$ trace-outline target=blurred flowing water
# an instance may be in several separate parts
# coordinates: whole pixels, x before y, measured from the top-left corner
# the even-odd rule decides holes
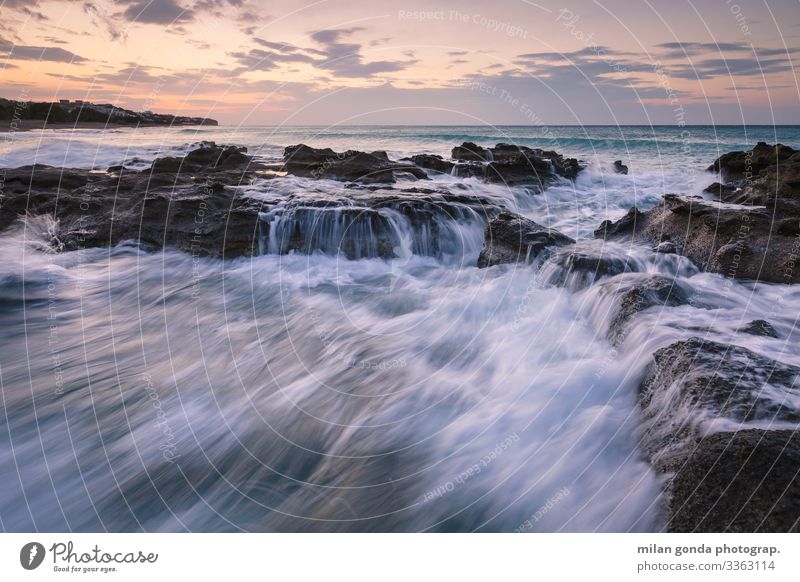
[[[636,389],[654,350],[691,335],[733,343],[788,363],[800,364],[794,318],[800,310],[800,288],[735,281],[697,271],[685,258],[653,253],[648,247],[593,241],[592,232],[605,218],[617,218],[634,204],[646,209],[667,192],[699,193],[714,177],[702,171],[721,152],[775,139],[798,146],[797,128],[692,128],[690,147],[675,128],[558,128],[558,144],[540,138],[530,128],[221,128],[20,133],[0,158],[3,167],[33,162],[99,168],[121,162],[144,165],[161,153],[187,151],[199,138],[247,145],[266,159],[278,159],[283,146],[299,142],[342,149],[387,149],[393,157],[426,151],[444,154],[459,141],[523,143],[581,157],[591,165],[574,183],[563,181],[538,194],[442,175],[431,182],[435,187],[483,197],[577,238],[580,250],[625,261],[625,272],[598,280],[575,277],[555,257],[536,264],[475,268],[485,223],[466,214],[438,230],[437,253],[395,221],[399,250],[393,259],[345,259],[332,243],[345,232],[334,219],[308,243],[308,254],[280,254],[278,239],[263,241],[264,256],[222,262],[171,251],[147,252],[131,242],[112,248],[53,253],[59,226],[47,217],[31,218],[0,235],[0,390],[2,395],[0,527],[10,531],[651,531],[662,526],[661,482],[638,451]],[[654,273],[669,276],[694,297],[688,306],[650,308],[636,317],[619,344],[606,339],[622,293]],[[286,178],[243,187],[244,195],[271,199],[289,196],[343,197],[342,183]],[[735,330],[752,319],[769,319],[783,339],[743,335]],[[628,176],[612,173],[615,158],[632,167]],[[280,203],[269,220],[283,220]]]

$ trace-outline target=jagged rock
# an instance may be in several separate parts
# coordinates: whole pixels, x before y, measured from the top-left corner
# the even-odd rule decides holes
[[[774,327],[768,322],[764,320],[754,320],[739,328],[740,332],[758,336],[777,338],[780,337]]]
[[[752,150],[747,152],[740,151],[726,153],[709,166],[708,171],[718,172],[726,186],[733,189],[722,190],[720,194],[726,194],[723,201],[746,204],[773,205],[787,199],[797,203],[784,207],[782,213],[790,212],[794,215],[800,216],[800,153],[790,147],[780,144],[772,146],[760,141]]]
[[[722,155],[708,167],[707,171],[719,173],[725,182],[742,179],[755,176],[765,169],[775,166],[778,162],[788,159],[797,152],[790,147],[779,144],[771,146],[763,142],[758,142],[756,146],[749,152],[742,151],[730,152]]]
[[[484,179],[485,175],[485,164],[478,162],[459,162],[454,165],[452,172],[453,175],[460,178],[475,178]]]
[[[627,166],[623,164],[621,160],[616,160],[618,161],[614,161],[613,165],[615,173],[626,175],[627,175],[629,170]]]
[[[555,230],[544,227],[524,217],[508,212],[502,212],[487,223],[484,244],[479,256],[477,266],[481,268],[502,264],[530,261],[544,251],[563,246],[574,244],[574,240]]]
[[[119,167],[105,173],[37,166],[6,171],[1,228],[8,226],[20,216],[46,214],[58,220],[59,249],[68,250],[114,245],[125,239],[134,239],[156,248],[168,246],[199,255],[235,257],[257,253],[257,232],[260,201],[240,198],[229,186],[237,186],[252,179],[259,167],[241,148],[218,146],[212,142],[204,142],[184,158],[158,158],[149,169],[136,170]]]

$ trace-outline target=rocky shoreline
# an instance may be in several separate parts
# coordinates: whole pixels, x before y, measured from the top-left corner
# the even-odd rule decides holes
[[[49,242],[53,252],[112,246],[131,239],[148,249],[174,248],[195,255],[229,259],[266,253],[315,252],[340,253],[348,259],[397,257],[402,243],[397,224],[401,219],[411,237],[410,252],[433,256],[448,252],[446,231],[466,223],[484,231],[477,267],[486,268],[506,264],[541,266],[547,260],[561,268],[557,284],[566,285],[564,273],[580,275],[581,284],[590,285],[602,278],[643,269],[624,258],[594,255],[566,235],[514,213],[492,199],[440,188],[430,179],[442,174],[523,188],[533,196],[560,180],[575,180],[585,167],[580,161],[552,152],[505,144],[486,149],[468,141],[453,148],[450,159],[424,153],[394,161],[384,152],[337,151],[300,145],[287,147],[281,163],[263,163],[239,147],[203,142],[183,157],[161,157],[143,171],[116,165],[103,172],[36,165],[0,170],[0,232],[30,217],[47,214],[58,222]],[[790,427],[800,422],[800,411],[791,407],[800,370],[741,347],[693,337],[655,351],[638,395],[641,412],[641,449],[653,467],[667,477],[667,528],[671,531],[798,531],[800,527],[800,439]],[[752,151],[724,154],[707,168],[718,179],[706,189],[711,199],[669,193],[658,206],[647,210],[631,208],[623,218],[598,225],[596,239],[649,245],[656,254],[685,256],[699,269],[737,280],[790,284],[800,283],[800,153],[786,146],[760,143]],[[670,278],[653,274],[620,296],[607,336],[612,345],[620,345],[633,316],[650,307],[691,303],[691,292]],[[292,177],[343,182],[339,197],[306,192],[290,195],[271,194],[269,184]],[[768,321],[756,320],[738,332],[776,338],[779,334]],[[258,199],[246,193],[256,183],[269,192]],[[742,423],[762,422],[764,428],[736,429]],[[629,169],[618,159],[614,171],[625,174]]]

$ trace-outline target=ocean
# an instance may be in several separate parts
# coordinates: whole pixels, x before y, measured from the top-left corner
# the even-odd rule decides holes
[[[281,254],[274,241],[263,240],[261,256],[222,261],[168,250],[150,253],[129,241],[112,248],[55,253],[47,243],[58,227],[50,217],[30,217],[0,235],[0,389],[2,396],[0,471],[5,477],[0,503],[0,528],[5,531],[656,531],[664,527],[663,482],[639,450],[637,390],[655,350],[692,335],[734,344],[786,363],[800,365],[800,337],[793,331],[800,308],[800,287],[742,281],[700,271],[684,257],[652,253],[648,246],[597,241],[592,234],[604,219],[619,219],[630,207],[651,208],[667,193],[699,195],[716,177],[704,169],[725,152],[752,148],[758,140],[800,147],[800,126],[577,127],[223,127],[37,131],[0,135],[0,168],[36,164],[103,170],[115,164],[144,169],[158,156],[183,154],[203,139],[245,146],[261,160],[280,161],[285,146],[301,143],[335,149],[384,150],[394,159],[425,152],[444,155],[465,140],[485,146],[506,142],[557,151],[588,164],[575,181],[561,180],[540,193],[446,175],[435,177],[427,186],[484,198],[575,238],[580,248],[617,255],[637,268],[594,283],[569,277],[555,264],[475,267],[486,224],[468,214],[440,228],[438,253],[422,253],[402,222],[396,224],[400,244],[393,259],[346,259],[336,252],[337,228],[324,229],[313,254]],[[606,339],[620,293],[653,273],[669,276],[693,292],[690,305],[652,307],[638,315],[619,346]],[[265,200],[290,195],[336,200],[349,196],[344,183],[286,176],[241,186],[242,195]],[[735,333],[754,319],[769,319],[782,339]],[[725,421],[700,415],[694,421],[723,431]],[[627,176],[613,172],[615,159],[630,167]],[[398,182],[393,188],[409,191],[420,184]],[[772,421],[770,428],[797,427]]]

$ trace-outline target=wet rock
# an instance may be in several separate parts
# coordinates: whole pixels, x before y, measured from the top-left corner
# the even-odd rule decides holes
[[[621,160],[616,160],[613,164],[614,169],[615,173],[620,174],[627,175],[629,170],[627,166],[623,164]]]
[[[405,161],[409,161],[424,169],[434,171],[432,172],[443,174],[450,174],[454,166],[453,162],[443,159],[440,155],[424,154],[418,154],[404,160]]]
[[[622,240],[627,236],[633,236],[637,231],[636,227],[638,223],[644,222],[645,214],[633,206],[621,219],[616,221],[608,220],[603,221],[599,228],[594,231],[595,238],[600,238],[606,240]]]
[[[719,173],[724,184],[735,189],[723,200],[737,203],[766,205],[782,199],[800,201],[800,153],[790,147],[779,144],[772,146],[760,141],[750,152],[730,152],[717,159],[707,170]],[[796,205],[793,214],[800,215]]]
[[[722,155],[708,167],[707,171],[719,173],[725,182],[748,178],[757,175],[763,170],[772,167],[794,155],[796,151],[790,147],[780,144],[771,146],[763,142],[758,142],[756,146],[749,152],[742,151],[730,152]]]
[[[525,146],[520,146],[500,143],[489,150],[491,154],[490,161],[485,170],[485,178],[488,183],[502,183],[510,185],[525,185],[537,187],[543,189],[558,176],[574,180],[583,167],[575,158],[565,158],[557,152],[529,148]]]
[[[685,462],[674,466],[667,512],[667,530],[674,532],[800,532],[800,433],[793,430],[764,430],[752,429],[710,435],[692,444],[692,451]]]
[[[508,212],[502,212],[486,224],[485,241],[478,260],[477,267],[483,268],[495,265],[522,262],[529,262],[543,252],[576,243],[573,239],[555,230],[544,227],[524,217]]]
[[[653,356],[653,363],[640,387],[639,396],[643,417],[641,446],[656,468],[669,472],[692,456],[694,443],[711,432],[735,430],[747,422],[800,423],[800,412],[790,404],[800,393],[795,384],[800,368],[770,359],[742,347],[692,337],[656,351]]]
[[[319,149],[300,144],[284,148],[284,170],[288,173],[304,177],[332,179],[343,181],[358,181],[366,183],[392,183],[401,174],[406,174],[418,179],[427,179],[427,174],[416,164],[390,161],[385,152],[368,153],[350,150],[345,152],[335,152],[329,148]]]
[[[653,275],[629,288],[622,293],[617,310],[609,326],[607,337],[611,343],[618,346],[624,342],[628,325],[635,316],[646,309],[657,306],[666,307],[673,307],[688,304],[690,292],[677,280],[658,275]]]
[[[639,391],[639,399],[642,410],[641,445],[654,468],[668,476],[666,484],[668,531],[716,532],[797,531],[800,514],[800,441],[795,430],[764,430],[750,427],[761,424],[795,427],[800,420],[800,412],[791,405],[799,393],[795,383],[800,369],[762,356],[742,347],[690,338],[657,351]]]
[[[374,209],[362,208],[352,208],[337,205],[328,208],[303,206],[294,208],[290,206],[285,209],[285,215],[272,220],[261,222],[263,236],[275,242],[276,248],[269,249],[272,253],[283,254],[294,252],[309,254],[318,251],[331,255],[341,255],[348,259],[374,258],[392,258],[400,242],[388,218]]]
[[[488,150],[477,145],[471,142],[464,142],[459,146],[454,147],[451,152],[451,156],[453,160],[464,161],[474,161],[485,162],[489,161],[489,154]]]
[[[738,332],[759,336],[777,338],[780,337],[774,327],[768,322],[764,320],[753,320],[740,328]]]
[[[663,241],[653,248],[653,252],[664,254],[680,254],[680,248],[677,244],[672,241]]]
[[[735,194],[739,190],[736,186],[722,184],[718,182],[715,182],[704,189],[704,192],[714,195],[716,199],[718,199],[724,202],[729,202],[738,203],[739,201]]]
[[[489,183],[502,183],[510,186],[527,185],[538,187],[541,191],[553,177],[549,163],[540,158],[530,158],[521,156],[516,159],[489,163],[485,169],[485,180]]]
[[[241,198],[229,187],[249,182],[260,167],[240,148],[220,146],[206,141],[184,158],[158,158],[150,168],[139,171],[118,167],[112,172],[92,173],[85,170],[57,169],[40,166],[7,170],[7,183],[4,193],[1,229],[25,214],[46,214],[56,218],[60,250],[69,250],[114,245],[123,240],[133,239],[153,248],[170,247],[205,256],[230,257],[254,254],[257,250],[258,213],[261,208],[261,202]]]
[[[800,250],[800,237],[784,234],[793,231],[788,228],[782,231],[774,224],[773,210],[760,208],[731,208],[695,197],[671,195],[665,195],[662,204],[646,212],[631,209],[626,216],[616,222],[606,221],[595,231],[595,237],[610,240],[631,240],[658,245],[665,241],[671,241],[680,246],[681,252],[701,269],[734,278],[781,283],[800,283],[800,268],[797,264],[797,257]]]
[[[622,273],[639,271],[643,266],[637,260],[622,253],[612,251],[606,248],[579,248],[579,246],[570,246],[554,252],[540,270],[540,277],[549,284],[557,286],[565,286],[573,291],[588,287],[604,277],[611,277]]]
[[[459,162],[454,165],[451,174],[460,178],[474,178],[483,179],[485,175],[485,164],[478,162]]]

